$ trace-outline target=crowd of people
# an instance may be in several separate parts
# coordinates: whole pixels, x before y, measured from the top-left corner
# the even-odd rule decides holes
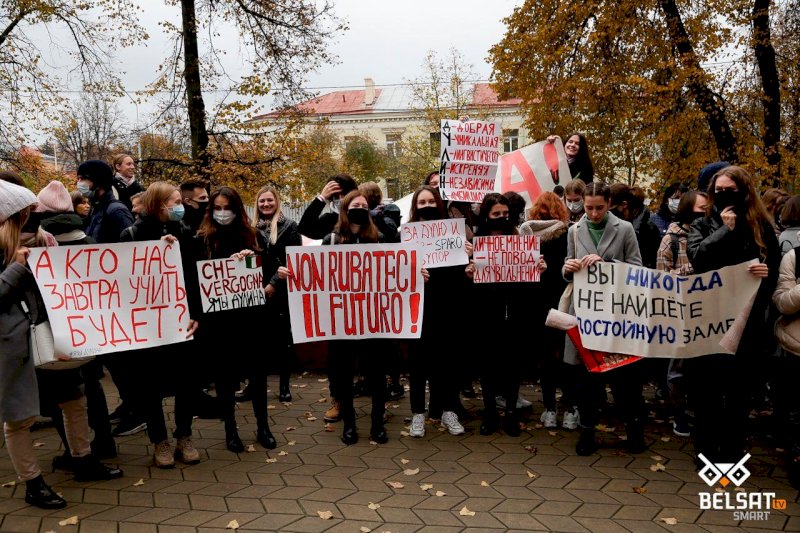
[[[192,418],[206,410],[224,422],[226,447],[237,454],[245,449],[236,421],[236,401],[251,401],[257,425],[256,442],[270,450],[278,444],[269,427],[267,375],[280,374],[279,401],[292,401],[288,379],[294,363],[287,288],[286,247],[302,244],[301,235],[322,241],[322,246],[399,242],[401,223],[464,217],[468,238],[493,235],[538,235],[541,243],[541,283],[473,283],[474,264],[423,270],[425,291],[421,338],[401,342],[387,339],[339,340],[328,343],[330,403],[325,422],[343,421],[341,439],[347,446],[359,441],[353,395],[371,395],[370,439],[381,444],[390,439],[385,428],[385,401],[403,396],[400,374],[407,353],[411,416],[410,437],[425,436],[426,419],[437,421],[452,435],[463,435],[466,412],[459,396],[475,398],[473,382],[479,378],[483,397],[482,436],[501,431],[510,436],[521,435],[523,411],[533,406],[520,395],[520,380],[527,375],[539,379],[544,407],[539,419],[544,428],[559,428],[557,389],[561,388],[561,428],[580,431],[575,453],[589,456],[599,447],[595,432],[610,384],[617,410],[626,427],[625,449],[634,454],[646,450],[643,385],[650,380],[671,407],[675,434],[694,438],[696,452],[715,462],[739,462],[747,445],[749,407],[770,384],[770,397],[784,426],[791,481],[800,481],[800,401],[787,391],[800,366],[800,263],[796,260],[800,227],[800,197],[771,189],[760,195],[747,170],[718,161],[701,170],[695,188],[679,182],[666,187],[655,211],[649,210],[642,188],[596,182],[585,137],[573,133],[564,144],[573,181],[537,197],[529,209],[518,193],[488,193],[479,205],[442,200],[436,171],[425,177],[413,195],[407,221],[396,206],[383,204],[379,187],[342,174],[332,177],[296,223],[282,213],[280,191],[267,185],[257,192],[252,220],[238,191],[224,185],[212,191],[204,181],[187,181],[179,186],[159,181],[144,187],[136,180],[134,159],[123,153],[110,164],[94,159],[79,165],[75,192],[54,180],[35,195],[14,172],[0,173],[0,388],[0,412],[8,451],[20,480],[26,482],[26,502],[44,508],[61,508],[67,503],[44,482],[29,431],[39,413],[53,418],[66,452],[54,458],[54,467],[73,471],[78,480],[104,480],[121,476],[123,472],[100,462],[117,456],[114,438],[146,430],[159,468],[198,463],[202,456],[192,443]],[[619,261],[685,275],[711,271],[757,258],[749,271],[762,280],[737,354],[711,354],[691,359],[649,359],[600,374],[587,372],[568,336],[543,324],[550,308],[575,312],[566,294],[575,273],[600,261]],[[186,342],[102,356],[74,370],[34,369],[29,346],[30,326],[46,321],[46,311],[27,262],[31,247],[160,240],[180,243],[191,320]],[[195,262],[210,259],[260,255],[266,305],[204,314],[199,302]],[[436,317],[469,309],[480,310],[482,335],[466,338],[436,326]],[[121,404],[110,414],[101,381],[107,371],[119,392]],[[163,397],[175,395],[173,445],[164,418]],[[238,330],[244,324],[258,324],[260,336],[238,336],[235,350],[225,332]]]

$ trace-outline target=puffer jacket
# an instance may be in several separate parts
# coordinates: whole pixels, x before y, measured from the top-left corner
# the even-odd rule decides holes
[[[775,335],[778,342],[787,352],[800,356],[800,281],[796,277],[796,257],[795,250],[793,249],[783,256],[780,266],[777,287],[773,296],[773,302],[781,315],[775,325]]]

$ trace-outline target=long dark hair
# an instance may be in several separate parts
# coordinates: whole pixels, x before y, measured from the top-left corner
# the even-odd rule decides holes
[[[659,206],[658,213],[664,220],[670,220],[677,219],[676,214],[673,214],[669,209],[669,201],[676,191],[684,189],[680,183],[673,183],[666,187],[662,196],[661,202]]]
[[[587,140],[583,134],[574,131],[565,138],[565,143],[573,136],[578,136],[579,140],[579,149],[573,162],[580,171],[581,175],[585,173],[588,174],[588,177],[593,178],[594,174],[594,169]],[[593,181],[591,179],[587,181]]]
[[[229,226],[225,227],[226,233],[231,232],[239,235],[245,247],[254,250],[258,249],[255,230],[252,226],[240,196],[233,188],[223,186],[212,192],[203,221],[198,231],[198,236],[202,236],[208,250],[212,255],[219,247],[221,238],[218,233],[223,226],[219,225],[213,218],[214,204],[217,197],[222,196],[228,200],[228,207],[236,216]]]
[[[428,185],[423,185],[414,192],[411,202],[411,207],[409,213],[409,222],[417,222],[421,220],[417,215],[417,200],[419,195],[424,191],[430,192],[433,196],[436,204],[436,207],[440,214],[440,218],[444,219],[449,218],[449,214],[446,209],[443,201],[437,189]]]
[[[478,231],[474,234],[477,236],[485,236],[489,235],[488,224],[489,214],[491,210],[495,205],[499,204],[507,206],[509,209],[509,216],[511,211],[511,206],[508,198],[499,193],[489,193],[484,198],[481,204],[479,214]],[[511,235],[516,235],[519,234],[513,221],[509,220],[509,225],[512,229]]]
[[[353,234],[347,212],[352,201],[359,196],[365,197],[357,188],[349,192],[342,198],[340,206],[339,220],[336,227],[337,240],[339,244],[346,244],[355,243],[356,239],[361,243],[378,243],[379,232],[373,221],[371,216],[367,217],[368,222],[360,226],[358,234]]]

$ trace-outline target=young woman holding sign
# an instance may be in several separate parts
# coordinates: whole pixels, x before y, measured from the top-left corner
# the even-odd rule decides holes
[[[462,408],[459,401],[459,382],[452,370],[462,364],[460,351],[454,348],[454,338],[450,329],[440,323],[440,319],[447,316],[454,309],[462,309],[466,302],[461,300],[465,287],[464,266],[452,266],[427,269],[429,278],[425,285],[421,338],[408,341],[410,370],[410,396],[412,419],[409,434],[413,437],[422,437],[425,433],[425,382],[430,381],[431,404],[437,403],[442,409],[441,421],[443,426],[453,435],[464,434],[464,429],[455,413]],[[443,202],[436,188],[426,185],[414,192],[411,204],[409,222],[432,221],[448,218]]]
[[[245,336],[237,339],[237,350],[231,350],[231,337],[224,333],[239,331],[242,325],[259,323],[263,318],[258,307],[245,308],[206,313],[203,339],[207,344],[212,355],[209,362],[213,367],[218,401],[224,422],[227,449],[235,453],[242,453],[245,448],[239,436],[235,415],[235,393],[240,383],[240,376],[244,373],[248,378],[252,403],[257,425],[257,441],[266,448],[275,449],[277,443],[269,428],[267,385],[264,347],[256,344],[256,338]],[[199,249],[198,260],[231,258],[243,259],[258,252],[257,233],[246,212],[240,195],[232,188],[223,186],[212,192],[208,211],[198,231],[197,242]]]
[[[525,329],[529,314],[528,308],[529,294],[527,284],[513,283],[474,284],[472,291],[476,302],[475,309],[479,310],[484,332],[482,336],[481,379],[484,401],[484,420],[480,428],[481,435],[490,435],[497,431],[500,421],[497,411],[496,396],[502,396],[505,400],[505,415],[502,428],[509,436],[519,436],[521,432],[516,406],[519,394],[521,367],[518,354],[509,349],[497,350],[496,339],[502,339],[509,346],[526,345],[522,333]],[[485,196],[481,205],[476,236],[518,235],[515,221],[509,218],[510,209],[509,200],[499,193],[490,193]],[[471,261],[466,270],[468,277],[474,276],[474,265]],[[544,258],[540,256],[539,267],[543,273],[547,267]]]
[[[198,385],[193,373],[194,365],[191,361],[191,354],[197,346],[193,340],[189,342],[152,347],[111,356],[123,359],[127,371],[138,376],[132,381],[144,385],[136,389],[134,411],[141,414],[146,419],[149,439],[154,446],[154,465],[159,468],[172,468],[176,457],[185,464],[197,464],[200,460],[200,456],[191,439],[193,414],[191,402],[193,387]],[[198,303],[199,295],[196,280],[196,268],[192,251],[193,243],[192,231],[182,221],[184,211],[180,191],[174,186],[166,182],[153,182],[142,196],[142,204],[146,214],[132,226],[124,231],[120,237],[121,242],[163,240],[179,243],[180,248],[190,315],[196,318],[200,311]],[[178,440],[174,450],[170,444],[163,409],[162,395],[175,386],[175,404],[174,415],[176,427],[173,436]],[[197,323],[193,321],[187,338],[193,334]],[[153,368],[158,368],[160,372],[152,373]]]
[[[696,424],[693,433],[696,453],[701,453],[711,462],[739,462],[745,451],[748,422],[748,402],[753,381],[753,373],[762,369],[766,342],[773,334],[765,318],[771,298],[776,287],[781,255],[772,220],[763,204],[747,171],[738,166],[729,166],[715,173],[708,187],[709,207],[705,216],[693,222],[689,231],[687,252],[695,273],[703,273],[755,259],[759,261],[749,267],[749,272],[762,279],[735,355],[723,354],[712,354],[686,360],[685,371],[690,383],[691,398],[694,403]]]
[[[381,339],[362,339],[360,340],[335,340],[329,342],[329,360],[328,364],[332,392],[335,396],[344,425],[342,440],[347,445],[355,444],[358,440],[353,403],[352,387],[357,357],[369,387],[372,401],[370,439],[380,444],[389,441],[384,427],[385,395],[385,370],[381,350]],[[370,217],[368,200],[356,189],[350,192],[342,199],[338,222],[334,232],[323,237],[323,245],[382,243],[384,239]]]
[[[569,229],[567,240],[567,254],[562,271],[565,281],[572,282],[574,273],[600,262],[618,261],[641,266],[641,258],[633,226],[609,212],[611,192],[607,186],[598,182],[588,184],[584,193],[585,216]],[[596,451],[595,428],[598,421],[598,398],[602,395],[605,382],[611,381],[616,405],[620,408],[625,419],[627,436],[626,449],[632,453],[641,453],[645,448],[643,419],[644,413],[644,401],[642,395],[642,381],[635,363],[597,375],[590,375],[586,369],[582,368],[578,399],[581,433],[576,449],[577,455],[590,455]],[[564,359],[567,364],[582,366],[575,347],[567,336]],[[570,313],[575,311],[570,304]]]

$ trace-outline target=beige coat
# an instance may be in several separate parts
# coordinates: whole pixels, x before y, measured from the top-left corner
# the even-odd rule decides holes
[[[796,355],[800,355],[800,313],[800,285],[795,275],[796,258],[794,248],[783,256],[780,266],[777,286],[773,297],[773,301],[782,316],[775,323],[775,333],[777,340],[785,350]]]

